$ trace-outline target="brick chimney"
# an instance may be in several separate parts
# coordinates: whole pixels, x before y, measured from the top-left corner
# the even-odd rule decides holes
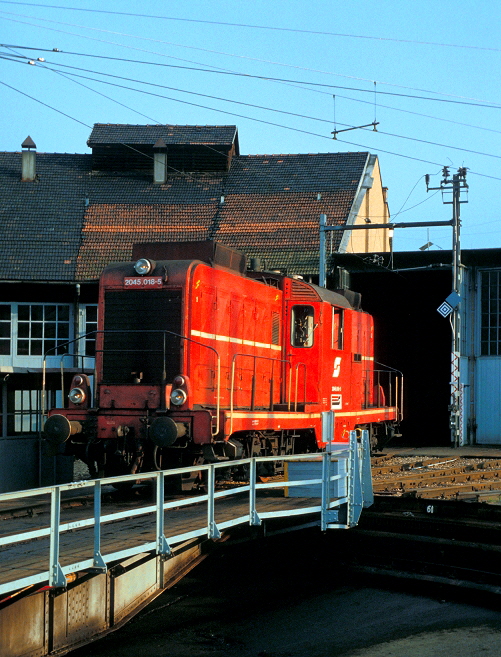
[[[22,144],[23,151],[22,152],[22,181],[34,181],[36,178],[36,151],[31,149],[36,149],[36,145],[29,135]]]
[[[153,147],[154,170],[153,175],[153,180],[154,184],[164,184],[167,179],[167,147],[165,141],[160,137],[156,142]]]

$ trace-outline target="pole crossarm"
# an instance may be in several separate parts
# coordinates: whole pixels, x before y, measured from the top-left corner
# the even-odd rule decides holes
[[[419,222],[400,222],[380,224],[371,224],[373,223],[366,224],[348,225],[328,226],[322,227],[322,230],[327,231],[344,231],[359,230],[382,229],[407,228],[412,228],[436,226],[453,226],[454,224],[453,220],[447,220],[445,221]]]

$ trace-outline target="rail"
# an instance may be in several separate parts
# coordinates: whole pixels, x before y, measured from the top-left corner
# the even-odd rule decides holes
[[[168,558],[172,546],[196,537],[219,538],[223,530],[241,524],[260,525],[264,519],[316,513],[320,529],[348,528],[357,524],[362,508],[372,503],[372,490],[368,432],[364,431],[360,443],[355,432],[350,432],[349,444],[330,443],[324,453],[273,457],[258,457],[230,462],[232,467],[246,466],[249,472],[249,483],[222,490],[216,490],[216,476],[220,468],[228,468],[228,462],[199,466],[206,481],[206,492],[185,498],[164,501],[165,479],[182,475],[193,468],[187,468],[69,483],[56,486],[2,494],[0,501],[21,500],[46,494],[50,496],[50,524],[43,528],[0,537],[1,550],[23,543],[40,539],[49,539],[48,556],[39,555],[40,572],[0,584],[0,594],[9,592],[31,585],[48,582],[50,587],[66,587],[66,576],[77,571],[106,572],[107,564],[149,551]],[[153,481],[156,492],[155,504],[103,515],[101,508],[102,485]],[[131,547],[102,554],[101,533],[103,525],[139,517],[146,516],[156,538]],[[89,488],[93,493],[93,516],[71,522],[61,523],[61,496],[63,492]],[[92,534],[85,557],[61,566],[61,535],[90,528]],[[177,515],[192,505],[206,505],[199,525],[180,532],[174,526],[166,532],[165,511],[174,510]],[[257,477],[259,464],[277,461],[283,462],[287,475],[284,480],[259,483]],[[245,496],[244,514],[234,500],[231,505],[240,515],[216,522],[216,501],[233,496]],[[277,508],[261,507],[259,493],[284,488],[284,496],[276,496]],[[287,506],[288,497],[300,497],[303,507]],[[325,421],[327,429],[332,418],[326,413]],[[87,542],[79,538],[79,545]],[[65,562],[72,558],[65,556]]]

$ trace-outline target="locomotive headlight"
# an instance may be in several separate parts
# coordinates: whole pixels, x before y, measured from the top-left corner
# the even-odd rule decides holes
[[[70,401],[74,404],[81,404],[85,401],[86,397],[86,395],[84,391],[80,388],[77,387],[72,389],[69,393],[68,397]]]
[[[141,258],[135,263],[134,268],[137,274],[142,275],[147,275],[153,270],[155,266],[153,262],[145,258]]]
[[[171,403],[177,406],[180,406],[184,404],[187,398],[187,395],[185,391],[181,389],[175,389],[171,392],[170,399]]]

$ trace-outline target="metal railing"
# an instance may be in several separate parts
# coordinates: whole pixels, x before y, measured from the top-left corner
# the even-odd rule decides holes
[[[248,404],[239,404],[239,408],[245,407],[255,411],[255,406],[257,367],[257,360],[271,361],[271,371],[269,381],[269,411],[273,410],[274,404],[274,388],[275,384],[274,367],[275,363],[284,364],[288,370],[288,381],[286,402],[288,411],[292,409],[297,412],[298,403],[306,403],[306,382],[307,368],[305,363],[297,363],[294,367],[290,360],[243,353],[235,353],[232,358],[230,382],[230,404],[229,408],[230,416],[230,424],[229,435],[233,430],[233,412],[235,407],[236,379],[236,364],[237,358],[249,358],[253,359],[253,364],[251,386],[249,400]],[[304,370],[303,383],[303,401],[299,402],[299,371]],[[280,397],[280,403],[283,403],[283,394],[281,390]],[[281,376],[277,381],[281,387]],[[293,386],[293,368],[295,373]]]
[[[378,363],[374,364],[386,369],[369,369],[365,371],[364,392],[364,408],[377,407],[377,408],[390,407],[396,408],[397,412],[397,418],[400,422],[403,418],[403,397],[404,393],[403,384],[403,375],[400,371]]]
[[[56,486],[9,493],[0,495],[0,502],[14,500],[18,503],[35,496],[50,495],[50,524],[40,529],[0,537],[0,547],[4,550],[9,547],[37,539],[49,538],[48,555],[39,554],[40,572],[0,584],[0,594],[10,592],[31,585],[48,582],[51,587],[66,587],[68,574],[83,571],[106,572],[107,564],[142,553],[151,552],[168,557],[173,545],[198,537],[219,538],[223,530],[241,524],[260,525],[264,519],[310,514],[319,515],[316,523],[324,530],[331,528],[347,528],[356,525],[363,506],[372,504],[372,484],[370,478],[370,464],[368,432],[363,432],[362,441],[358,442],[356,432],[350,432],[350,444],[329,444],[327,452],[289,456],[251,458],[231,462],[231,467],[246,466],[249,471],[249,483],[222,490],[216,490],[216,476],[219,469],[229,467],[229,462],[204,465],[199,467],[206,481],[206,492],[168,501],[164,500],[165,480],[191,472],[193,468],[187,468],[69,483]],[[152,481],[156,490],[155,504],[103,515],[101,508],[102,487],[107,484]],[[138,516],[145,516],[157,539],[102,555],[101,532],[103,524],[126,520]],[[61,497],[63,492],[87,489],[93,492],[93,516],[72,522],[61,523]],[[93,527],[93,539],[89,543],[89,553],[82,560],[60,566],[60,540],[62,534],[81,530]],[[181,533],[166,532],[165,512],[173,509],[182,514],[181,508],[205,503],[205,519],[201,524]],[[216,523],[216,502],[221,499],[243,494],[247,495],[246,512],[228,520]],[[285,481],[256,482],[259,464],[274,462],[288,463],[287,471],[291,473],[293,464],[299,474],[292,473]],[[283,497],[277,497],[278,507],[268,511],[260,509],[258,493],[262,490],[287,489]],[[287,508],[286,495],[291,496],[294,489],[296,495],[312,502],[300,508]],[[301,462],[308,466],[307,472],[301,466]],[[308,474],[313,466],[314,477]]]

